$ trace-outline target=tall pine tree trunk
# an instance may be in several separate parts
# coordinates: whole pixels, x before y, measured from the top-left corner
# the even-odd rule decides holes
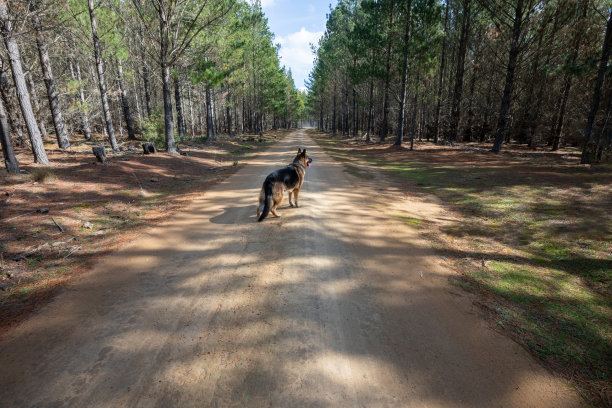
[[[188,96],[190,115],[190,128],[191,132],[190,139],[195,133],[195,124],[193,107],[193,103],[191,87],[189,84],[187,88],[188,92]]]
[[[463,0],[462,15],[462,27],[460,37],[459,48],[457,52],[457,61],[454,92],[452,102],[451,117],[449,129],[449,140],[452,146],[457,138],[459,124],[461,116],[461,106],[463,87],[463,80],[465,69],[465,57],[470,28],[470,21],[471,17],[470,8],[471,0]]]
[[[48,136],[44,122],[43,114],[42,109],[38,101],[38,98],[36,93],[35,86],[32,73],[28,74],[28,82],[32,99],[34,105],[35,113],[38,119],[39,129],[40,130],[42,139],[45,140],[49,137]]]
[[[564,77],[564,85],[556,123],[553,134],[552,151],[559,150],[565,117],[565,113],[572,83],[573,77],[572,70],[576,62],[579,53],[582,37],[584,33],[582,29],[582,23],[585,19],[587,14],[589,0],[583,0],[583,9],[577,25],[574,41],[574,46],[568,62],[567,72]]]
[[[596,146],[592,143],[591,138],[594,122],[600,102],[602,88],[610,54],[610,50],[612,43],[612,12],[611,12],[608,21],[600,60],[591,106],[587,120],[587,123],[584,135],[584,143],[581,158],[581,163],[584,164],[590,163]]]
[[[35,11],[32,18],[34,27],[36,34],[36,41],[42,70],[51,112],[58,145],[62,149],[70,150],[70,145],[60,105],[58,93],[56,89],[46,41],[43,34],[42,26],[39,19],[38,15]]]
[[[336,83],[334,82],[333,105],[332,126],[332,132],[333,136],[336,136],[336,92],[337,86],[336,88]]]
[[[128,133],[128,140],[136,140],[133,125],[127,94],[124,84],[123,75],[122,65],[121,60],[117,59],[118,77],[118,81],[120,92],[122,104],[123,113]]]
[[[229,136],[234,136],[232,127],[232,123],[231,102],[231,92],[229,86],[227,90],[226,101],[226,110],[227,122],[228,132]]]
[[[207,132],[207,136],[208,140],[213,140],[214,136],[213,125],[212,105],[210,88],[207,84],[206,89],[206,116]]]
[[[507,68],[505,84],[500,109],[495,139],[492,151],[496,153],[500,153],[505,135],[507,116],[510,105],[512,92],[514,84],[515,74],[518,56],[520,51],[520,41],[523,18],[523,6],[524,0],[517,0],[517,4],[515,10],[515,14],[513,26],[512,39]]]
[[[94,47],[94,54],[97,71],[98,81],[102,104],[105,128],[113,151],[118,151],[119,149],[114,133],[111,114],[109,105],[104,76],[104,70],[97,29],[97,23],[94,8],[94,0],[88,0],[88,4],[91,23],[93,43]]]
[[[397,128],[397,138],[395,144],[397,146],[401,146],[403,140],[404,132],[405,105],[406,99],[406,92],[408,76],[409,46],[411,31],[411,12],[412,0],[408,0],[407,4],[405,28],[402,68],[401,87],[399,104]],[[411,138],[411,148],[412,150],[413,141]]]
[[[20,173],[19,165],[14,153],[12,143],[9,132],[9,129],[7,121],[7,117],[1,99],[0,102],[0,141],[5,161],[5,165],[8,172],[13,173]]]
[[[387,45],[386,64],[384,88],[383,103],[383,115],[381,127],[380,142],[382,142],[386,139],[388,132],[388,122],[389,100],[389,90],[391,70],[392,43],[391,34],[393,28],[394,6],[395,2],[391,2],[391,6],[389,20],[389,37]]]
[[[146,57],[144,45],[144,38],[142,34],[142,28],[140,25],[141,23],[139,22],[140,46],[140,54],[142,66],[142,75],[143,83],[145,98],[145,103],[146,115],[150,117],[152,109],[151,98],[149,80],[149,76],[148,67],[146,61]]]
[[[69,64],[72,80],[78,83],[79,102],[81,106],[79,107],[81,120],[81,126],[83,134],[86,140],[90,140],[91,136],[85,98],[83,88],[81,85],[81,79],[80,66],[77,60],[76,65],[76,76],[75,71],[72,61],[70,59]]]
[[[21,63],[21,59],[16,40],[13,36],[11,23],[9,19],[6,1],[0,1],[0,28],[7,51],[14,83],[15,85],[17,97],[30,139],[34,160],[37,164],[48,165],[49,163],[39,129],[35,119]]]
[[[440,128],[439,124],[441,107],[442,98],[442,94],[444,86],[444,75],[446,59],[447,43],[447,28],[449,12],[449,6],[447,3],[445,6],[444,33],[442,46],[441,59],[439,73],[438,86],[436,107],[433,132],[434,138],[434,143],[437,144],[439,139]]]
[[[177,116],[177,126],[180,139],[185,136],[185,131],[186,129],[184,117],[180,89],[180,81],[177,72],[174,76],[174,80],[175,100]]]

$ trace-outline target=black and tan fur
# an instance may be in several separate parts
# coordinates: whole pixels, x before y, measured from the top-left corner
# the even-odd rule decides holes
[[[307,156],[306,149],[302,150],[298,148],[298,152],[291,164],[284,168],[275,171],[267,176],[260,191],[259,202],[257,213],[258,221],[262,221],[271,212],[276,218],[281,216],[276,210],[282,201],[284,192],[288,192],[289,203],[291,207],[298,207],[298,200],[299,192],[304,180],[306,169],[313,160]],[[292,201],[292,194],[295,202]]]

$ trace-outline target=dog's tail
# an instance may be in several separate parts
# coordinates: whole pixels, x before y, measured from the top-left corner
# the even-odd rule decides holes
[[[272,197],[273,193],[272,190],[274,182],[271,178],[266,178],[263,185],[264,195],[264,206],[261,214],[258,220],[260,222],[267,217],[271,208],[272,204]]]

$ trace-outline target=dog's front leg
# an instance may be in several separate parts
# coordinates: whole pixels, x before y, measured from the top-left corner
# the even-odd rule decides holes
[[[297,189],[293,190],[293,194],[295,202],[295,206],[296,208],[299,207],[298,203],[298,199],[299,189],[295,188]]]
[[[292,193],[294,192],[290,191],[288,193],[289,203],[291,207],[295,207],[295,206],[292,200]]]

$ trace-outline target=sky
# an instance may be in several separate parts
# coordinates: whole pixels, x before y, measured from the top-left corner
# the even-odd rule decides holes
[[[317,44],[325,29],[326,17],[330,9],[330,4],[336,5],[337,0],[261,0],[262,8],[268,20],[268,24],[275,37],[274,42],[281,45],[279,53],[281,58],[281,64],[291,69],[295,84],[298,89],[305,90],[305,82],[313,66],[314,56],[310,48],[310,44]]]

